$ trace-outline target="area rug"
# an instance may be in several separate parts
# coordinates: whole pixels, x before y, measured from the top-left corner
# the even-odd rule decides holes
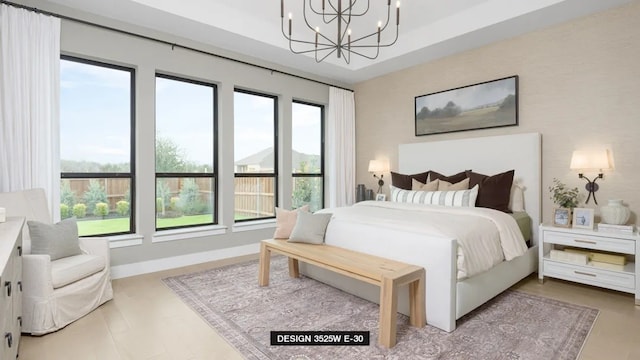
[[[379,306],[309,278],[289,278],[286,257],[272,257],[270,283],[268,287],[258,287],[258,262],[254,261],[163,279],[166,285],[203,318],[247,359],[279,359],[283,360],[304,359],[391,359],[395,360],[416,359],[576,359],[597,317],[598,310],[515,291],[507,291],[457,321],[457,330],[449,333],[428,325],[420,329],[408,325],[408,317],[398,313],[397,345],[389,350],[377,345]],[[270,346],[270,331],[298,331],[370,331],[371,346]]]

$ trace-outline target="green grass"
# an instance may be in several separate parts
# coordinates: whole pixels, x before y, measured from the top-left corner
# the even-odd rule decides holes
[[[88,220],[78,220],[78,230],[80,236],[88,236],[92,235],[116,233],[127,232],[129,229],[129,218],[109,218],[111,219]],[[175,218],[162,218],[157,220],[157,225],[158,229],[169,227],[173,227],[209,223],[212,221],[212,215],[210,214],[201,215],[183,216]]]

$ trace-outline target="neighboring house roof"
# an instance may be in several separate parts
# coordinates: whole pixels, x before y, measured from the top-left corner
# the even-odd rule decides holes
[[[248,156],[235,162],[235,166],[247,166],[258,165],[262,169],[273,169],[274,165],[273,147],[270,147]],[[303,161],[310,162],[319,159],[319,155],[314,155],[301,153],[294,150],[292,152],[292,159],[294,164],[298,164]]]

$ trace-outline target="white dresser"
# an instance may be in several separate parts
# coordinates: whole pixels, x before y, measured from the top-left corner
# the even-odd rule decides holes
[[[563,228],[550,226],[544,224],[539,226],[542,244],[539,248],[539,278],[541,282],[545,276],[592,285],[634,294],[636,305],[640,305],[640,267],[636,265],[637,254],[640,253],[640,237],[636,234],[623,234],[584,229]],[[551,259],[550,252],[556,248],[565,246],[625,255],[630,261],[618,269],[607,269],[588,265],[583,265],[561,260]]]
[[[12,217],[14,218],[8,218],[6,222],[0,224],[0,325],[2,340],[2,345],[0,348],[0,359],[16,359],[18,354],[18,349],[21,335],[22,309],[22,228],[24,224],[24,218]]]

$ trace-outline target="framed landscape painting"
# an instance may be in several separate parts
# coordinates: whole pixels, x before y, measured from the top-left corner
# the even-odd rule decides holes
[[[518,75],[438,92],[415,97],[415,135],[419,136],[470,130],[518,125]]]

